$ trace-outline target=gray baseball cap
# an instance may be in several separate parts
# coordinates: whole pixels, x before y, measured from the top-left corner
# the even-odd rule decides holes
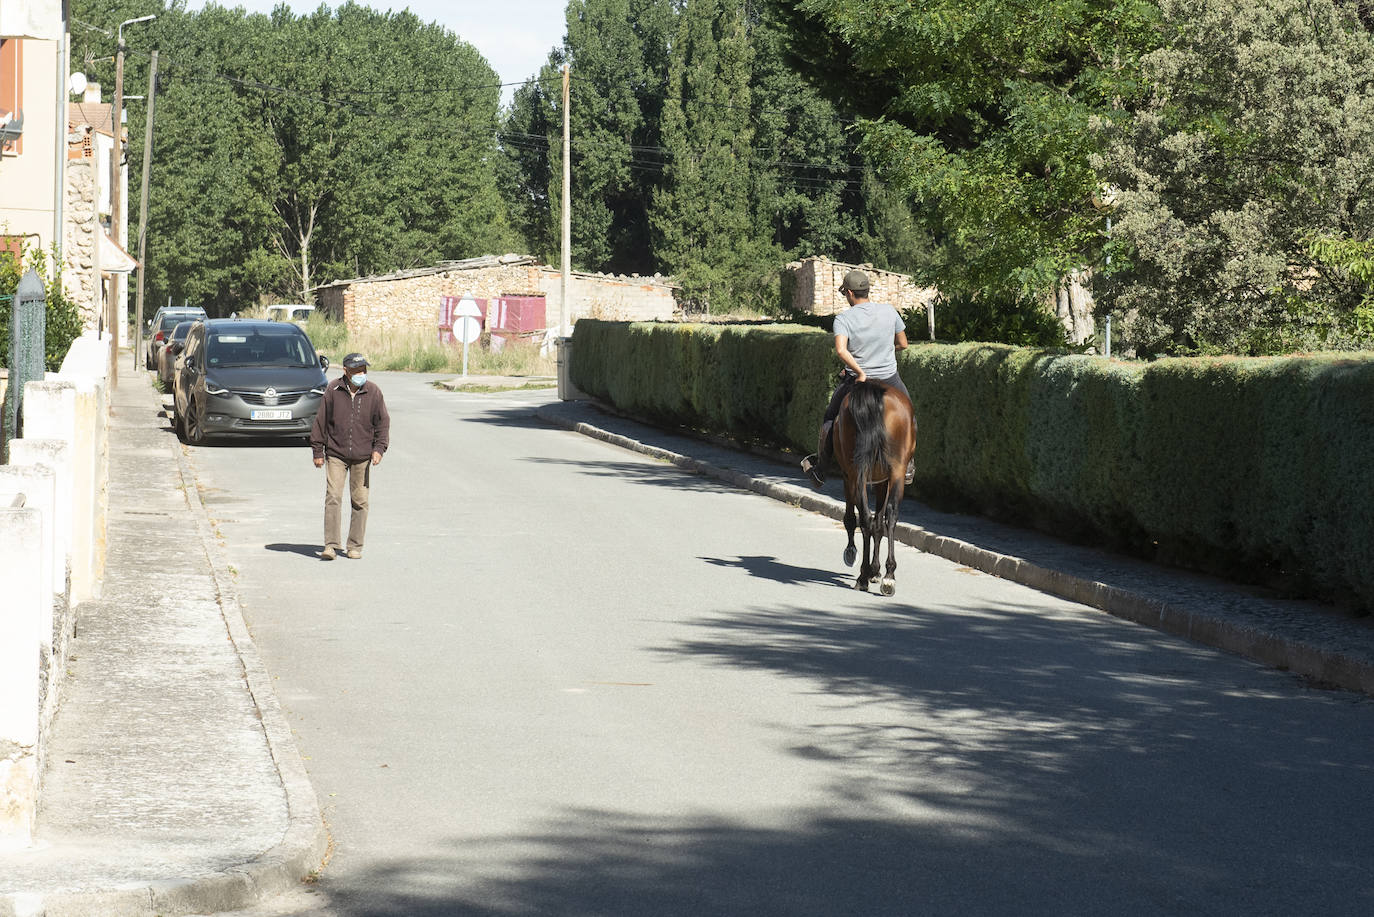
[[[858,294],[866,294],[870,288],[870,280],[868,275],[864,271],[855,269],[846,273],[842,282],[841,289],[846,290]]]
[[[357,352],[353,352],[346,355],[343,359],[342,364],[345,369],[355,369],[368,366],[369,362],[363,354]]]

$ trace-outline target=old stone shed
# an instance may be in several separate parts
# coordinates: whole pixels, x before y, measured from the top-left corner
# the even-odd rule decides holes
[[[547,321],[556,326],[561,304],[561,273],[531,256],[511,254],[442,262],[432,267],[334,282],[317,289],[318,308],[353,331],[435,330],[442,297],[470,295],[477,299],[523,296],[545,296]],[[585,317],[636,321],[671,319],[678,308],[675,293],[677,287],[667,278],[573,272],[571,279],[571,320]]]
[[[939,295],[935,288],[917,286],[907,275],[873,268],[870,264],[857,265],[835,262],[823,257],[811,257],[787,264],[783,282],[790,285],[792,307],[797,311],[822,315],[835,314],[847,308],[847,303],[838,291],[846,272],[856,268],[864,270],[870,278],[870,300],[891,304],[900,311],[923,310]]]

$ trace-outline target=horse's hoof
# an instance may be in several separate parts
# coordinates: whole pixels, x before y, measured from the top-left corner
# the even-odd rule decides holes
[[[854,565],[857,555],[857,549],[853,546],[849,546],[844,550],[843,561],[846,567],[851,567]]]
[[[887,596],[893,596],[895,593],[895,581],[891,578],[882,578],[880,587],[882,595]]]
[[[859,579],[854,584],[853,588],[858,591],[867,592],[869,587],[869,583],[867,580]]]

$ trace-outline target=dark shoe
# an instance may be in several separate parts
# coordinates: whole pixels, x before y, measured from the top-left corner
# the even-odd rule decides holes
[[[820,490],[824,487],[825,478],[820,469],[819,455],[813,454],[802,459],[801,466],[803,472],[807,475],[813,489]]]
[[[319,554],[320,558],[325,561],[331,561],[335,559],[336,555],[336,549],[330,546],[326,546]]]

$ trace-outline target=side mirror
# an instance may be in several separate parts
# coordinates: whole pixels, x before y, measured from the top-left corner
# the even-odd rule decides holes
[[[326,369],[327,370],[330,364],[328,357],[324,355],[319,355],[319,363],[322,369]]]

